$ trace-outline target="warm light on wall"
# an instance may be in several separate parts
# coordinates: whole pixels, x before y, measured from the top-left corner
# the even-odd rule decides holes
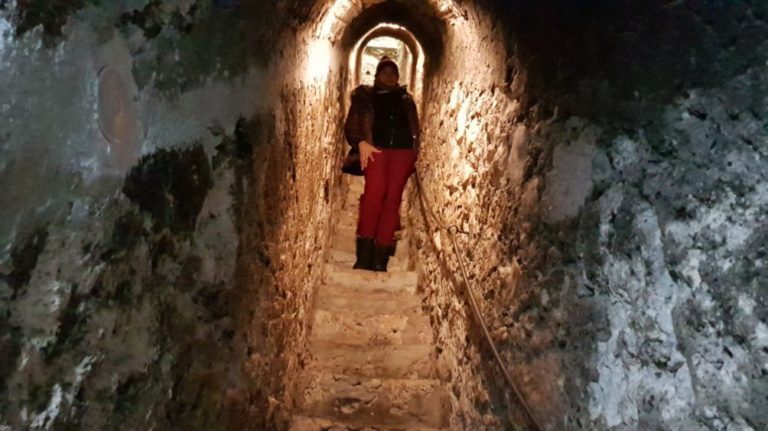
[[[327,39],[333,42],[340,36],[342,27],[348,23],[354,14],[362,10],[362,6],[359,1],[351,0],[336,0],[325,13],[318,28],[316,35],[317,39]]]
[[[461,11],[458,8],[454,2],[454,0],[434,0],[430,3],[433,3],[439,12],[442,17],[449,18],[456,18],[462,15]]]
[[[318,80],[323,80],[327,77],[332,65],[332,58],[334,54],[333,44],[341,34],[343,27],[347,21],[356,11],[362,7],[356,0],[336,0],[325,12],[316,29],[312,34],[312,38],[307,45],[307,59],[304,76],[306,81],[311,82]]]
[[[304,73],[305,81],[310,82],[318,80],[324,80],[328,76],[332,63],[331,59],[334,53],[329,40],[312,40],[308,45],[307,60]]]

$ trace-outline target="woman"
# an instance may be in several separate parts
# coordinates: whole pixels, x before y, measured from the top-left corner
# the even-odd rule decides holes
[[[415,170],[420,138],[418,115],[413,99],[404,86],[399,85],[399,70],[397,64],[387,57],[383,57],[377,67],[373,86],[360,85],[352,92],[352,101],[345,126],[345,133],[348,143],[358,149],[365,182],[364,191],[360,200],[359,216],[356,234],[356,261],[353,268],[386,271],[389,258],[394,252],[394,235],[399,223],[399,211],[403,193],[407,180]]]

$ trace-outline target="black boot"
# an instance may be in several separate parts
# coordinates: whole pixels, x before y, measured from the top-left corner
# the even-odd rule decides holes
[[[393,245],[384,246],[377,244],[374,246],[373,259],[373,271],[386,272],[389,258],[393,253]]]
[[[372,269],[372,265],[374,248],[374,238],[362,237],[356,237],[356,261],[352,269]]]

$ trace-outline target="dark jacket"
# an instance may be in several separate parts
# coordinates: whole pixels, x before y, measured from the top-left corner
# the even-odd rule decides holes
[[[379,148],[419,148],[420,139],[420,129],[416,105],[411,95],[407,92],[406,88],[401,86],[391,89],[380,86],[359,85],[352,93],[350,107],[345,124],[344,130],[347,141],[352,147],[357,147],[360,141],[364,140]]]

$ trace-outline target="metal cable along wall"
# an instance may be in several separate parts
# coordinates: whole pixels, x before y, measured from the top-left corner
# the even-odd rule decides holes
[[[461,270],[462,277],[466,286],[467,295],[476,318],[481,327],[485,338],[488,343],[508,385],[511,387],[515,396],[523,407],[526,415],[534,427],[534,431],[545,431],[534,415],[523,395],[513,380],[508,370],[503,361],[483,319],[478,306],[474,290],[470,282],[463,257],[459,252],[459,247],[455,235],[459,230],[457,226],[453,225],[449,227],[442,222],[433,211],[426,199],[418,169],[415,174],[417,188],[421,204],[425,211],[434,221],[439,230],[445,231],[450,239]],[[457,293],[460,288],[456,284]]]

